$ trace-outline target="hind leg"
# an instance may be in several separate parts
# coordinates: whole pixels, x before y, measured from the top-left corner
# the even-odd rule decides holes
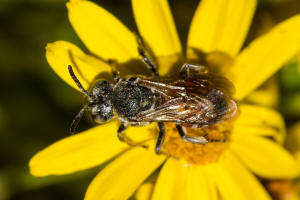
[[[195,137],[191,137],[187,136],[185,131],[183,130],[182,126],[177,124],[176,127],[181,138],[185,141],[190,142],[196,144],[207,144],[208,142],[206,138],[202,136]]]
[[[206,137],[205,136],[191,137],[187,136],[185,131],[183,130],[182,126],[178,125],[176,125],[176,127],[178,131],[179,134],[184,141],[190,142],[196,144],[202,144],[204,145],[211,142],[215,143],[218,142],[222,143],[226,142],[225,138],[224,140],[211,139],[206,139]]]

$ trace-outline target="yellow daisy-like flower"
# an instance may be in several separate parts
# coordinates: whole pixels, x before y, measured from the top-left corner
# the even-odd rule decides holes
[[[90,185],[85,196],[85,200],[108,199],[128,199],[146,179],[162,165],[150,198],[155,200],[192,199],[248,199],[270,199],[270,197],[252,173],[265,178],[293,178],[299,173],[294,159],[281,145],[285,136],[284,121],[276,111],[261,106],[247,105],[242,100],[280,68],[287,61],[300,50],[300,16],[295,16],[279,24],[270,31],[254,41],[240,52],[243,43],[247,34],[256,6],[256,0],[202,0],[195,13],[188,36],[187,55],[183,56],[182,49],[167,0],[132,0],[133,13],[140,33],[158,61],[160,75],[165,75],[175,71],[172,65],[182,62],[184,57],[188,60],[198,58],[195,52],[202,52],[201,62],[215,69],[223,72],[226,77],[232,81],[236,89],[234,98],[239,104],[239,112],[236,119],[207,128],[207,132],[212,136],[228,138],[228,143],[210,143],[204,146],[181,141],[172,124],[166,124],[166,138],[162,149],[163,155],[157,155],[153,148],[133,147],[119,141],[116,134],[119,123],[115,120],[61,140],[38,153],[30,161],[30,172],[36,176],[59,175],[71,173],[92,167],[113,159],[95,178]],[[76,74],[84,87],[88,88],[95,77],[106,77],[111,67],[104,61],[110,59],[117,60],[125,68],[140,59],[137,50],[137,43],[134,36],[118,19],[102,8],[91,2],[82,0],[72,0],[67,5],[72,26],[91,53],[86,54],[71,43],[63,41],[48,44],[46,51],[47,60],[55,72],[74,88],[78,89],[68,72],[67,65],[72,65]],[[155,124],[144,127],[130,127],[125,133],[133,137],[140,136],[139,140],[154,137],[157,131]],[[199,134],[200,130],[189,129],[189,134]]]

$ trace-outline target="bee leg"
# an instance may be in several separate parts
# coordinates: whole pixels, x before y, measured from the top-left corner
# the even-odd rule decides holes
[[[129,127],[123,123],[122,122],[118,129],[117,133],[119,134],[117,135],[120,141],[125,142],[126,142],[126,134],[125,136],[124,131]]]
[[[182,78],[187,78],[189,75],[189,70],[191,69],[195,69],[193,70],[197,71],[197,73],[205,73],[206,69],[207,70],[205,66],[201,66],[200,64],[200,66],[191,64],[184,64],[181,69],[179,73],[179,77]]]
[[[117,62],[115,61],[117,60],[109,59],[108,58],[107,62],[111,67],[111,72],[116,83],[121,79],[119,75],[119,73],[116,69]]]
[[[158,136],[155,148],[156,153],[159,154],[163,143],[164,141],[165,134],[165,130],[163,122],[158,122],[158,126],[159,130]]]
[[[143,61],[150,70],[151,70],[153,78],[154,77],[159,77],[159,75],[157,69],[157,68],[154,64],[146,54],[146,52],[145,52],[143,43],[140,37],[136,34],[135,35],[138,45],[138,52],[140,56],[141,56]]]
[[[136,146],[137,144],[133,141],[126,135],[124,131],[128,128],[128,125],[123,123],[122,122],[118,129],[117,133],[118,133],[117,135],[120,141],[123,142],[124,142],[131,146]]]
[[[140,146],[144,148],[147,148],[147,146],[146,146],[141,143],[137,143],[135,142],[126,135],[124,131],[128,128],[127,124],[121,123],[121,124],[118,129],[117,133],[118,133],[117,135],[120,141],[123,142],[124,142],[131,146]]]
[[[176,127],[178,131],[179,134],[184,141],[190,142],[196,144],[203,144],[203,145],[208,143],[207,139],[205,137],[201,136],[195,137],[191,137],[187,136],[185,131],[183,130],[182,126],[181,126],[177,124]]]

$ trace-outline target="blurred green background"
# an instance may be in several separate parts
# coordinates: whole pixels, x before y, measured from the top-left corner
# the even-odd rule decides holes
[[[100,167],[66,176],[38,178],[30,176],[27,166],[29,159],[38,151],[56,141],[67,136],[70,123],[81,107],[82,101],[81,95],[66,84],[52,71],[45,59],[45,47],[47,43],[62,40],[70,41],[85,49],[69,23],[64,0],[0,0],[0,125],[0,200],[12,200],[83,199],[84,193],[89,183],[99,170]],[[300,77],[298,71],[298,62],[296,58],[289,62],[276,76],[279,78],[281,96],[279,109],[283,113],[288,125],[300,120]],[[261,0],[248,38],[248,42],[258,35],[264,32],[274,24],[300,12],[300,0]],[[197,6],[199,0],[171,0],[170,4],[183,45],[185,44],[189,26],[193,13]],[[129,0],[97,0],[99,4],[114,14],[132,30],[136,29]],[[82,130],[91,126],[86,120],[82,120],[80,126]]]

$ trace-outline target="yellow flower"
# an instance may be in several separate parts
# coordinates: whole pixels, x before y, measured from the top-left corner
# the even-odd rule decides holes
[[[265,178],[292,178],[298,175],[298,169],[293,158],[281,145],[285,136],[285,126],[280,114],[273,110],[261,106],[247,105],[242,100],[274,73],[300,49],[300,16],[295,16],[281,23],[240,51],[248,31],[256,6],[256,0],[202,0],[197,9],[192,22],[188,37],[186,59],[191,60],[196,58],[195,49],[203,54],[202,61],[212,68],[223,72],[226,77],[232,81],[236,88],[235,99],[239,104],[239,112],[236,120],[208,128],[209,135],[215,134],[230,139],[227,143],[210,143],[204,146],[187,143],[179,139],[172,125],[166,124],[167,134],[163,149],[164,155],[156,155],[153,148],[132,147],[119,141],[116,134],[119,123],[115,120],[106,124],[92,128],[84,132],[61,140],[41,151],[32,158],[29,164],[31,173],[36,176],[59,175],[71,173],[89,168],[107,161],[112,160],[95,178],[90,185],[85,196],[85,200],[108,199],[128,199],[144,181],[157,169],[162,166],[153,190],[152,199],[218,199],[219,195],[224,199],[270,199],[270,197],[252,173]],[[58,75],[74,88],[78,89],[68,73],[67,67],[70,63],[83,85],[86,89],[97,76],[106,77],[111,70],[104,60],[113,59],[121,63],[121,71],[133,65],[133,61],[140,60],[137,50],[137,44],[134,36],[123,24],[107,11],[91,2],[82,0],[72,0],[67,5],[71,24],[91,54],[86,54],[74,45],[65,41],[59,41],[47,45],[46,54],[49,64]],[[132,0],[134,16],[140,33],[146,43],[151,49],[158,62],[160,75],[165,75],[175,71],[174,63],[181,63],[184,56],[167,0]],[[155,124],[144,127],[131,127],[126,132],[130,137],[151,138],[157,132]]]
[[[268,80],[258,88],[245,98],[245,100],[247,103],[259,105],[267,107],[276,108],[278,107],[279,103],[279,87],[278,78],[275,76],[272,77],[272,78]]]

